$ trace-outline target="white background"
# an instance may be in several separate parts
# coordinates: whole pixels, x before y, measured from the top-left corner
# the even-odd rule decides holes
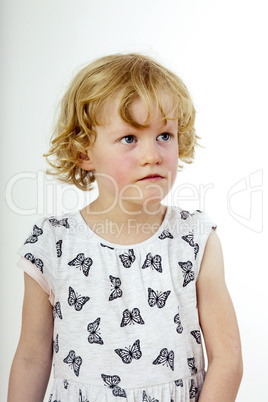
[[[121,0],[45,0],[1,0],[1,131],[1,280],[0,284],[1,332],[1,400],[5,401],[10,367],[19,337],[23,294],[23,274],[16,266],[17,250],[29,233],[35,220],[42,215],[58,214],[67,210],[82,208],[93,196],[53,182],[42,173],[46,167],[42,154],[48,149],[56,105],[73,75],[84,64],[100,56],[118,52],[141,52],[154,57],[182,77],[189,89],[197,110],[196,127],[204,148],[199,148],[195,163],[188,166],[179,174],[175,188],[168,201],[188,209],[202,209],[216,221],[224,250],[227,282],[236,310],[241,333],[244,359],[244,375],[237,402],[267,401],[267,278],[267,223],[265,226],[264,193],[267,176],[267,116],[268,70],[267,45],[268,29],[265,1],[229,0],[137,0],[133,1]]]

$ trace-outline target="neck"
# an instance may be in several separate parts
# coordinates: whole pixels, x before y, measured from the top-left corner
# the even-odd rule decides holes
[[[124,244],[133,244],[141,242],[151,237],[159,228],[164,218],[166,210],[166,207],[160,203],[148,205],[134,205],[126,207],[127,206],[118,205],[108,208],[102,203],[100,199],[97,199],[82,210],[81,212],[84,219],[91,229],[102,238],[113,243]]]

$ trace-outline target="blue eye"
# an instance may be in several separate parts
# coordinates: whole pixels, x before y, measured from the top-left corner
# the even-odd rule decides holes
[[[158,136],[158,140],[163,141],[165,142],[170,140],[171,136],[169,133],[163,133]]]
[[[122,142],[124,144],[132,144],[135,140],[133,135],[129,135],[124,137],[119,141]]]

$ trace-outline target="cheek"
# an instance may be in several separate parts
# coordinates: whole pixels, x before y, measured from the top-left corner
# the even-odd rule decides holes
[[[124,185],[128,183],[131,175],[134,171],[134,162],[130,159],[132,158],[119,158],[115,163],[113,167],[113,176],[117,182],[119,186]]]

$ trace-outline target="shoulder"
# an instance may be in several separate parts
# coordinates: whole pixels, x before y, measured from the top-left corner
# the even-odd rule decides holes
[[[51,235],[52,233],[55,235],[60,232],[68,231],[76,226],[79,219],[79,211],[75,212],[58,216],[49,216],[40,218],[35,222],[33,226],[31,235],[33,238],[32,239],[28,238],[29,242],[35,242],[39,236],[44,235],[42,234],[47,234]]]
[[[199,234],[206,233],[210,233],[211,229],[216,229],[217,226],[215,222],[211,219],[209,215],[208,215],[202,211],[198,210],[190,211],[174,206],[170,206],[168,210],[169,216],[169,222],[175,222],[179,223],[179,226],[182,231],[184,229],[189,231],[189,230],[197,234],[198,232]]]

